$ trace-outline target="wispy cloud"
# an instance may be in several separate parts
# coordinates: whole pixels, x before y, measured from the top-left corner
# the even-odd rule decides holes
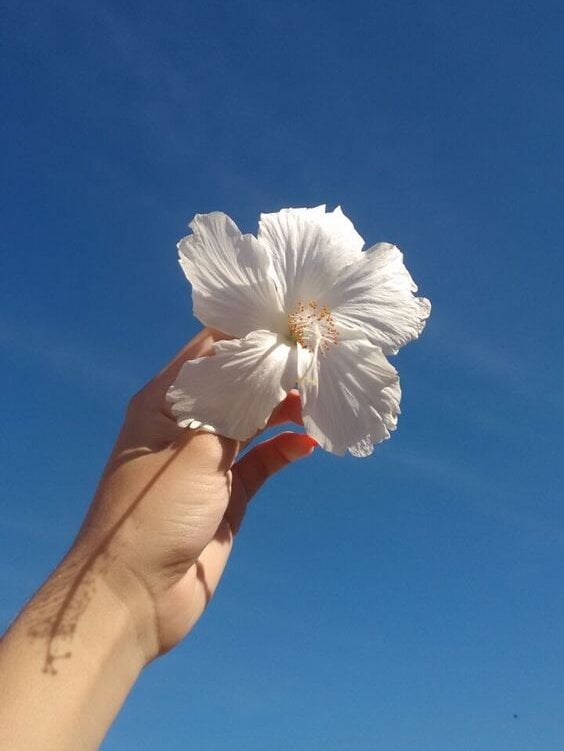
[[[83,385],[94,386],[117,393],[131,393],[141,385],[132,368],[119,361],[115,355],[98,351],[84,343],[66,341],[55,333],[39,325],[35,326],[25,321],[0,318],[0,348],[13,356],[24,356],[33,360],[39,365],[52,371],[64,379],[78,380]]]
[[[109,60],[130,82],[127,112],[134,122],[135,131],[150,145],[146,152],[159,162],[165,161],[182,168],[186,174],[192,169],[229,195],[246,195],[250,203],[264,208],[277,205],[277,198],[262,181],[258,184],[244,165],[244,141],[240,134],[248,131],[253,162],[272,162],[278,165],[283,153],[285,167],[307,184],[316,168],[290,120],[276,131],[276,148],[274,152],[270,127],[257,128],[257,111],[264,123],[279,123],[280,116],[268,98],[244,75],[229,49],[222,45],[219,38],[213,48],[190,54],[185,64],[179,61],[183,58],[158,42],[141,26],[111,5],[100,0],[80,4],[60,0],[65,12],[93,22],[100,45],[101,66]],[[239,135],[237,148],[218,113],[226,112],[235,106]],[[112,169],[138,184],[138,174],[127,174],[131,167],[122,153],[120,160],[104,166],[107,171]],[[161,203],[164,211],[170,210],[156,190],[153,196],[146,196],[155,203]],[[251,14],[262,13],[267,20],[268,13],[256,7]]]
[[[528,403],[534,406],[537,411],[540,400],[545,408],[551,408],[559,412],[564,412],[564,398],[561,387],[548,372],[543,362],[537,359],[530,349],[517,352],[510,349],[507,342],[495,340],[486,333],[477,335],[464,326],[446,322],[437,312],[425,337],[425,346],[434,349],[441,362],[459,369],[468,377],[476,377],[485,381],[505,395],[518,398],[525,409]]]
[[[549,542],[564,544],[564,533],[546,518],[540,518],[520,509],[523,504],[523,493],[508,486],[503,486],[485,477],[478,466],[454,461],[436,453],[419,450],[405,450],[401,452],[389,452],[388,461],[394,463],[403,470],[419,476],[424,480],[448,490],[460,501],[479,514],[507,526],[512,526]]]

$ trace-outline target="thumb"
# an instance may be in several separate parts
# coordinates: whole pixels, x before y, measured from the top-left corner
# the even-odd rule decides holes
[[[234,532],[238,529],[245,510],[246,505],[270,476],[300,458],[310,455],[318,444],[314,439],[307,435],[291,432],[284,432],[257,445],[233,466],[233,475],[242,487],[243,491],[235,508],[231,507],[228,511],[229,522]]]

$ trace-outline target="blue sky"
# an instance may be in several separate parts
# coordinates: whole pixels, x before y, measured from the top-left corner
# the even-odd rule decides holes
[[[408,266],[435,310],[424,336],[395,357],[405,391],[399,431],[368,460],[338,459],[321,452],[271,482],[249,514],[217,597],[189,640],[145,672],[103,746],[105,751],[147,748],[186,749],[416,751],[555,751],[564,747],[563,416],[562,257],[564,10],[557,2],[227,2],[8,2],[2,27],[4,177],[0,329],[2,416],[0,619],[5,625],[64,552],[87,506],[129,397],[198,329],[174,247],[193,214],[218,209],[229,213],[246,232],[255,230],[258,213],[286,206],[342,205],[368,243],[390,240],[404,249]]]

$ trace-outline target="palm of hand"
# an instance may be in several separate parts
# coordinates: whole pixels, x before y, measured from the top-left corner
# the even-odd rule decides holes
[[[249,499],[271,474],[295,459],[311,453],[314,443],[303,434],[283,433],[257,446],[237,461],[240,446],[237,442],[220,436],[179,429],[168,413],[164,397],[177,369],[184,360],[208,353],[212,334],[204,332],[132,400],[124,426],[108,464],[83,530],[83,536],[104,541],[113,576],[119,568],[129,590],[138,590],[133,608],[144,602],[145,618],[153,621],[157,654],[174,646],[190,629],[200,616],[216,588],[232,548],[233,538],[241,522]],[[274,425],[289,421],[300,422],[299,396],[291,392],[273,415],[269,424]]]

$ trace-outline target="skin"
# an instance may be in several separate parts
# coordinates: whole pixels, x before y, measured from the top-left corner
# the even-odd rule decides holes
[[[184,361],[211,354],[213,342],[223,335],[205,329],[132,399],[121,430],[84,523],[65,558],[14,621],[0,643],[0,748],[15,751],[88,751],[98,747],[144,666],[182,641],[200,617],[218,585],[250,499],[272,474],[313,451],[316,442],[305,435],[287,431],[261,443],[240,459],[241,444],[221,436],[178,428],[167,408],[165,394]],[[298,393],[292,391],[272,415],[269,426],[302,421]]]

